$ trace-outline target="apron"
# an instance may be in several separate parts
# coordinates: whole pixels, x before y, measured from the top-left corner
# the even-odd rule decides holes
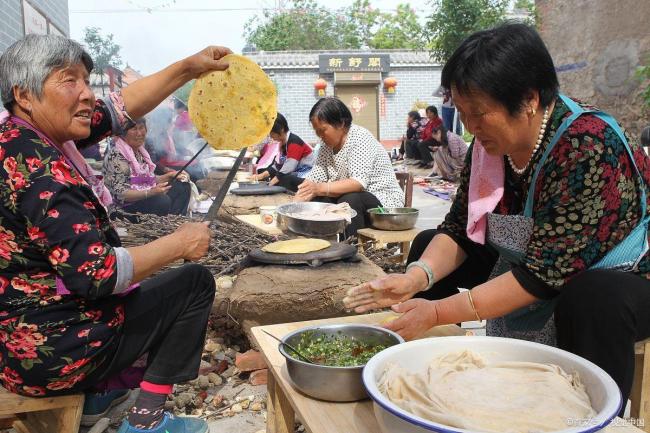
[[[502,215],[487,213],[487,241],[500,253],[489,279],[494,278],[507,272],[513,267],[521,263],[527,249],[534,227],[533,204],[536,180],[540,171],[556,143],[573,121],[583,114],[592,113],[608,124],[616,133],[622,141],[631,160],[640,183],[641,219],[636,227],[617,245],[588,269],[613,269],[625,272],[633,271],[648,250],[648,227],[650,216],[646,214],[646,184],[636,165],[632,151],[620,127],[612,117],[604,112],[584,109],[568,97],[558,95],[573,113],[560,126],[536,167],[531,180],[523,213],[518,215]],[[486,331],[487,335],[515,338],[556,346],[556,333],[553,313],[558,297],[553,300],[540,300],[499,318],[488,320]]]

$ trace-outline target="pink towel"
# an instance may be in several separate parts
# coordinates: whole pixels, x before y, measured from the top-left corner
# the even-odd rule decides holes
[[[62,150],[66,158],[73,163],[74,166],[90,185],[93,191],[103,206],[106,208],[112,203],[112,198],[109,191],[101,179],[94,175],[94,171],[77,148],[74,141],[68,141],[63,143]]]
[[[503,197],[505,172],[503,157],[489,155],[479,141],[475,140],[473,148],[471,171],[469,184],[468,201],[467,236],[473,241],[481,244],[485,244],[487,221],[487,213],[492,212]]]
[[[262,156],[257,163],[258,168],[266,168],[272,163],[279,152],[279,142],[274,140],[270,140],[265,146],[262,152]]]
[[[138,177],[152,178],[153,186],[150,181],[149,183],[143,183],[143,184],[131,182],[131,189],[142,190],[146,190],[152,188],[155,184],[156,179],[154,172],[156,167],[144,145],[141,146],[134,150],[122,137],[115,137],[114,144],[119,153],[125,158],[129,166],[131,178]],[[135,152],[139,153],[143,159],[143,163],[139,162],[136,157]]]

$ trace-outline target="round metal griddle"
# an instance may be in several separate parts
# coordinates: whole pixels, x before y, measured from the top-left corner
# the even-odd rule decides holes
[[[244,196],[255,195],[268,195],[287,192],[285,188],[277,185],[272,186],[262,185],[256,186],[247,186],[243,188],[233,188],[230,192],[236,195]]]
[[[288,265],[301,264],[306,264],[313,267],[316,267],[328,262],[332,262],[341,260],[358,261],[357,252],[357,248],[351,245],[337,242],[326,248],[321,250],[308,253],[289,254],[271,253],[266,252],[259,249],[252,250],[249,254],[250,259],[256,262],[268,264]]]

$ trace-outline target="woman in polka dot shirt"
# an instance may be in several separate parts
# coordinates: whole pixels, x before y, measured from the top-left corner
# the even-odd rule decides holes
[[[346,231],[346,235],[355,235],[358,229],[369,226],[367,210],[378,206],[391,207],[402,207],[404,203],[404,194],[399,186],[387,152],[368,130],[360,126],[352,124],[352,115],[346,105],[338,98],[328,97],[319,100],[310,111],[310,121],[316,133],[322,142],[315,165],[305,180],[298,187],[296,199],[300,201],[326,201],[334,203],[346,202],[358,213]]]

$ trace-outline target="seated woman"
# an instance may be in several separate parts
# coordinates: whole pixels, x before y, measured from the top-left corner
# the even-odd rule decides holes
[[[303,179],[309,172],[312,168],[315,159],[313,149],[298,136],[290,132],[287,119],[279,112],[270,133],[270,137],[274,140],[280,143],[279,153],[268,167],[259,174],[253,176],[253,180],[263,180],[271,177],[269,184],[274,185],[278,184],[286,188],[293,190],[297,187],[296,179]]]
[[[209,71],[227,69],[227,63],[220,59],[231,51],[221,47],[210,47],[99,101],[87,83],[94,63],[79,43],[61,36],[31,34],[13,44],[0,57],[0,96],[11,117],[0,123],[2,142],[0,173],[0,230],[3,239],[0,272],[0,384],[11,392],[29,396],[55,396],[88,390],[130,366],[146,352],[148,361],[139,396],[117,432],[207,432],[207,422],[194,418],[174,417],[164,411],[164,403],[174,384],[197,378],[207,325],[215,291],[214,278],[206,268],[193,263],[151,276],[161,268],[180,259],[196,261],[207,253],[211,233],[207,224],[185,223],[171,234],[141,246],[125,248],[93,190],[66,151],[64,144],[75,140],[82,147],[110,135],[123,134],[134,118],[140,118],[183,84]],[[113,400],[103,399],[105,410]]]
[[[418,163],[419,153],[417,146],[420,135],[424,126],[423,119],[418,111],[409,111],[407,119],[407,131],[405,136],[403,136],[399,153],[401,157],[405,159],[406,164],[410,165]]]
[[[457,181],[463,168],[468,147],[463,138],[442,126],[433,132],[432,137],[434,153],[433,154],[433,159],[435,170],[430,176],[439,175],[446,180],[453,181]]]
[[[350,111],[342,101],[334,97],[326,97],[320,99],[311,109],[309,117],[313,128],[322,143],[312,170],[297,188],[296,201],[326,201],[336,203],[346,202],[358,213],[346,230],[346,236],[356,235],[357,230],[371,225],[366,210],[380,206],[389,207],[402,207],[404,203],[404,194],[398,183],[387,152],[368,130],[360,126],[352,124],[352,116]]]
[[[144,146],[147,129],[145,118],[135,120],[135,126],[127,130],[123,136],[114,138],[113,145],[106,156],[103,167],[104,181],[114,200],[114,205],[129,213],[149,213],[163,216],[169,214],[182,215],[186,213],[190,198],[191,190],[188,174],[182,173],[170,185],[168,184],[178,171],[169,171],[162,175],[156,176],[154,172],[156,168]]]
[[[607,372],[617,383],[622,396],[621,416],[632,387],[635,367],[634,343],[650,336],[650,256],[648,252],[648,185],[650,181],[650,157],[610,116],[596,108],[559,93],[559,83],[552,59],[536,29],[522,24],[506,24],[470,35],[449,58],[442,71],[442,84],[451,91],[463,123],[476,136],[462,174],[458,193],[443,223],[435,230],[422,231],[413,242],[406,274],[394,274],[352,289],[344,303],[359,312],[390,306],[402,316],[387,326],[409,340],[434,326],[487,318],[487,335],[521,339],[556,346],[593,362]],[[458,287],[472,289],[458,294]]]
[[[441,128],[443,125],[442,119],[438,116],[438,112],[436,106],[428,106],[426,109],[427,122],[420,134],[417,146],[418,152],[419,168],[433,168],[432,147],[436,144],[432,137],[433,133]]]

